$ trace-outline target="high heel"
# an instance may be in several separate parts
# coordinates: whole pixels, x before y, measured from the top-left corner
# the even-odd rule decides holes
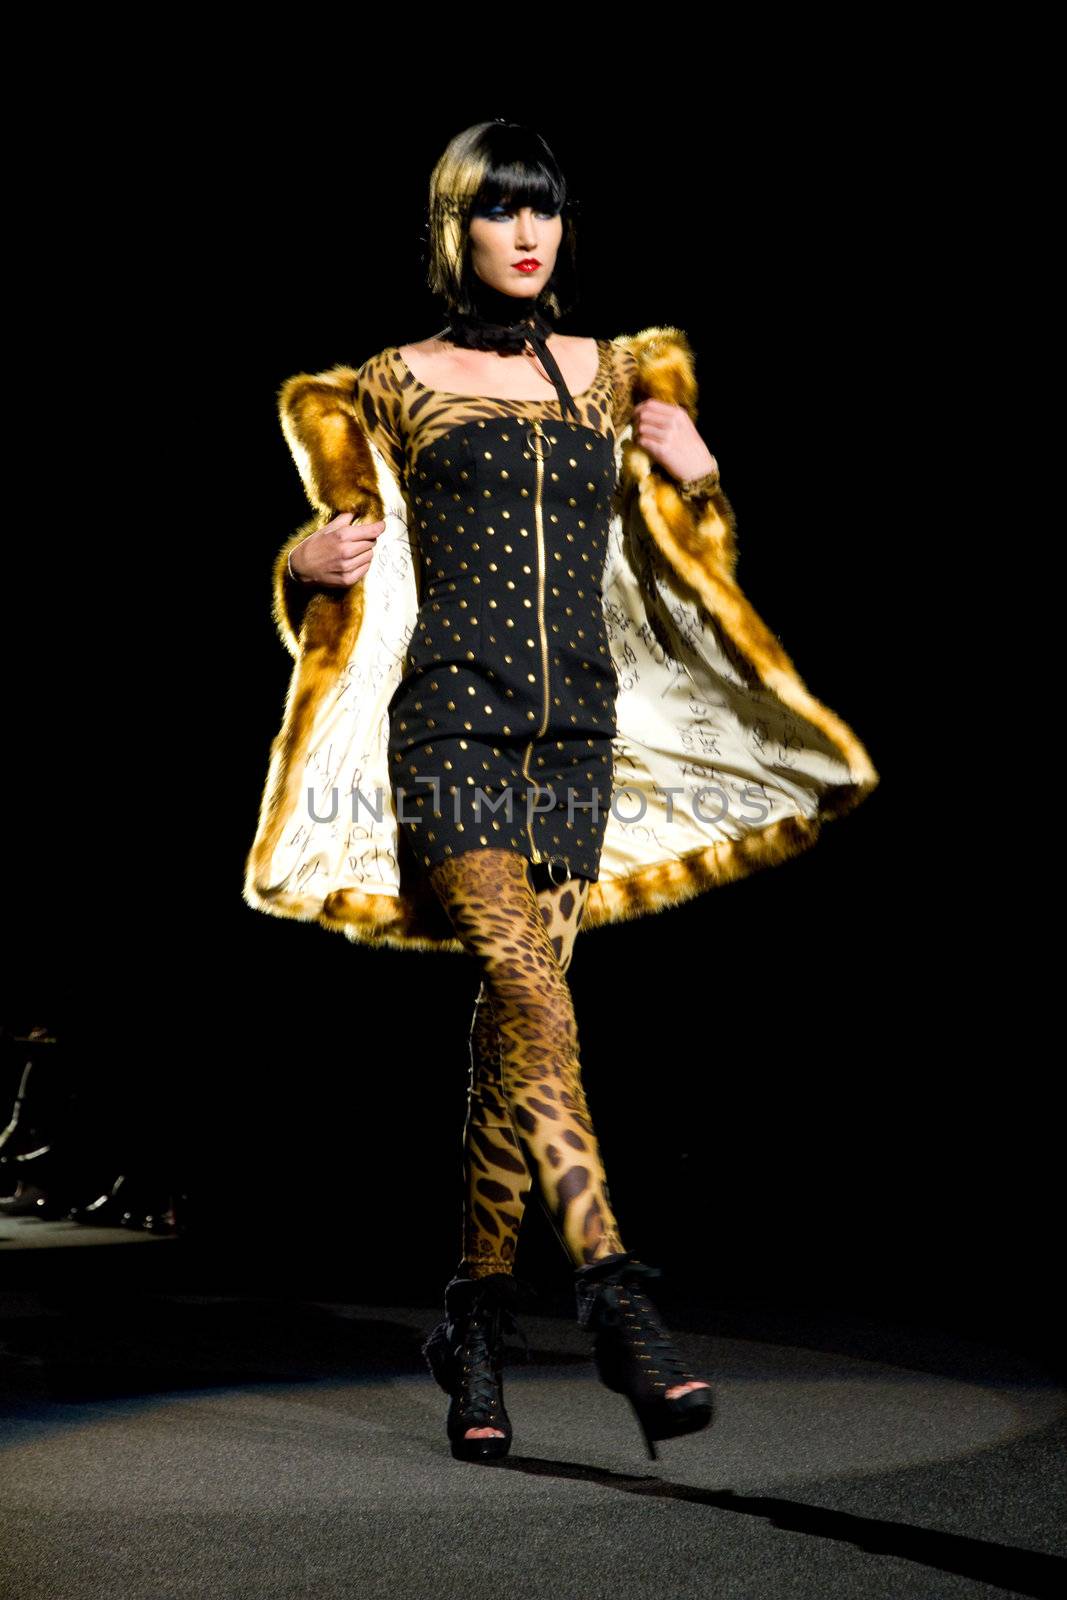
[[[512,1426],[503,1402],[503,1333],[516,1334],[522,1341],[529,1361],[529,1349],[525,1334],[513,1315],[512,1308],[526,1304],[535,1295],[530,1286],[508,1274],[495,1273],[477,1278],[456,1277],[445,1287],[445,1318],[431,1331],[421,1351],[437,1383],[451,1397],[446,1424],[453,1458],[471,1461],[495,1460],[506,1456],[511,1446]],[[499,1428],[504,1436],[464,1437],[469,1428]]]
[[[579,1325],[594,1333],[594,1358],[601,1381],[612,1391],[625,1394],[634,1410],[652,1460],[658,1459],[655,1442],[703,1429],[712,1421],[714,1406],[710,1387],[694,1389],[668,1400],[666,1390],[699,1379],[685,1367],[660,1316],[640,1284],[641,1280],[662,1276],[659,1268],[646,1265],[627,1251],[604,1257],[574,1272]]]

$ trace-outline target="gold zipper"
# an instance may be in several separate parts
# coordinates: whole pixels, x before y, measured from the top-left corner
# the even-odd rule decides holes
[[[542,509],[543,455],[539,447],[535,452],[537,464],[536,471],[535,513],[538,550],[538,621],[541,640],[544,706],[541,725],[534,737],[539,738],[547,728],[549,701],[547,638],[544,623],[544,607],[545,565]],[[527,830],[532,852],[532,859],[536,864],[544,859],[537,849],[534,839],[528,801]],[[527,765],[534,745],[532,740],[527,747],[522,770],[528,784],[531,780]],[[538,440],[548,442],[536,421],[527,435],[528,443],[532,434]]]

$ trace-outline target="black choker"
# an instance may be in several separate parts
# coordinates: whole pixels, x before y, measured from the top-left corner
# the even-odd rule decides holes
[[[547,342],[555,326],[537,305],[524,298],[507,295],[481,282],[476,292],[478,305],[473,313],[455,313],[447,326],[437,337],[446,339],[459,347],[482,350],[494,350],[502,354],[522,354],[528,343],[532,345],[555,386],[564,418],[569,411],[576,419],[580,416]]]

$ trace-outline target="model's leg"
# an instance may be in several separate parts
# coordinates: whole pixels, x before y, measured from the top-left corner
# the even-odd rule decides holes
[[[530,1171],[537,1176],[543,1203],[575,1267],[624,1250],[611,1206],[604,1171],[581,1080],[577,1034],[571,994],[529,878],[524,857],[511,850],[486,848],[466,852],[432,867],[429,877],[462,943],[480,962],[500,1039],[501,1083],[506,1104]]]
[[[476,1001],[470,1037],[471,1072],[463,1147],[464,1200],[461,1275],[475,1277],[513,1271],[518,1235],[532,1181],[519,1136],[515,1131],[501,1079],[501,1040],[493,1012],[488,982],[483,979]],[[568,969],[588,892],[588,880],[580,878],[543,888],[536,895],[540,914],[562,973]]]

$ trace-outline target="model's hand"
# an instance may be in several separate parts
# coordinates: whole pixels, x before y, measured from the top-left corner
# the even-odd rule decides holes
[[[655,399],[647,398],[634,407],[632,416],[633,438],[659,466],[680,482],[689,482],[717,469],[717,462],[698,432],[689,414],[683,407]]]
[[[294,548],[289,557],[289,565],[296,576],[303,582],[332,586],[349,587],[362,579],[369,568],[377,539],[385,528],[385,521],[357,523],[352,512],[342,512]]]

